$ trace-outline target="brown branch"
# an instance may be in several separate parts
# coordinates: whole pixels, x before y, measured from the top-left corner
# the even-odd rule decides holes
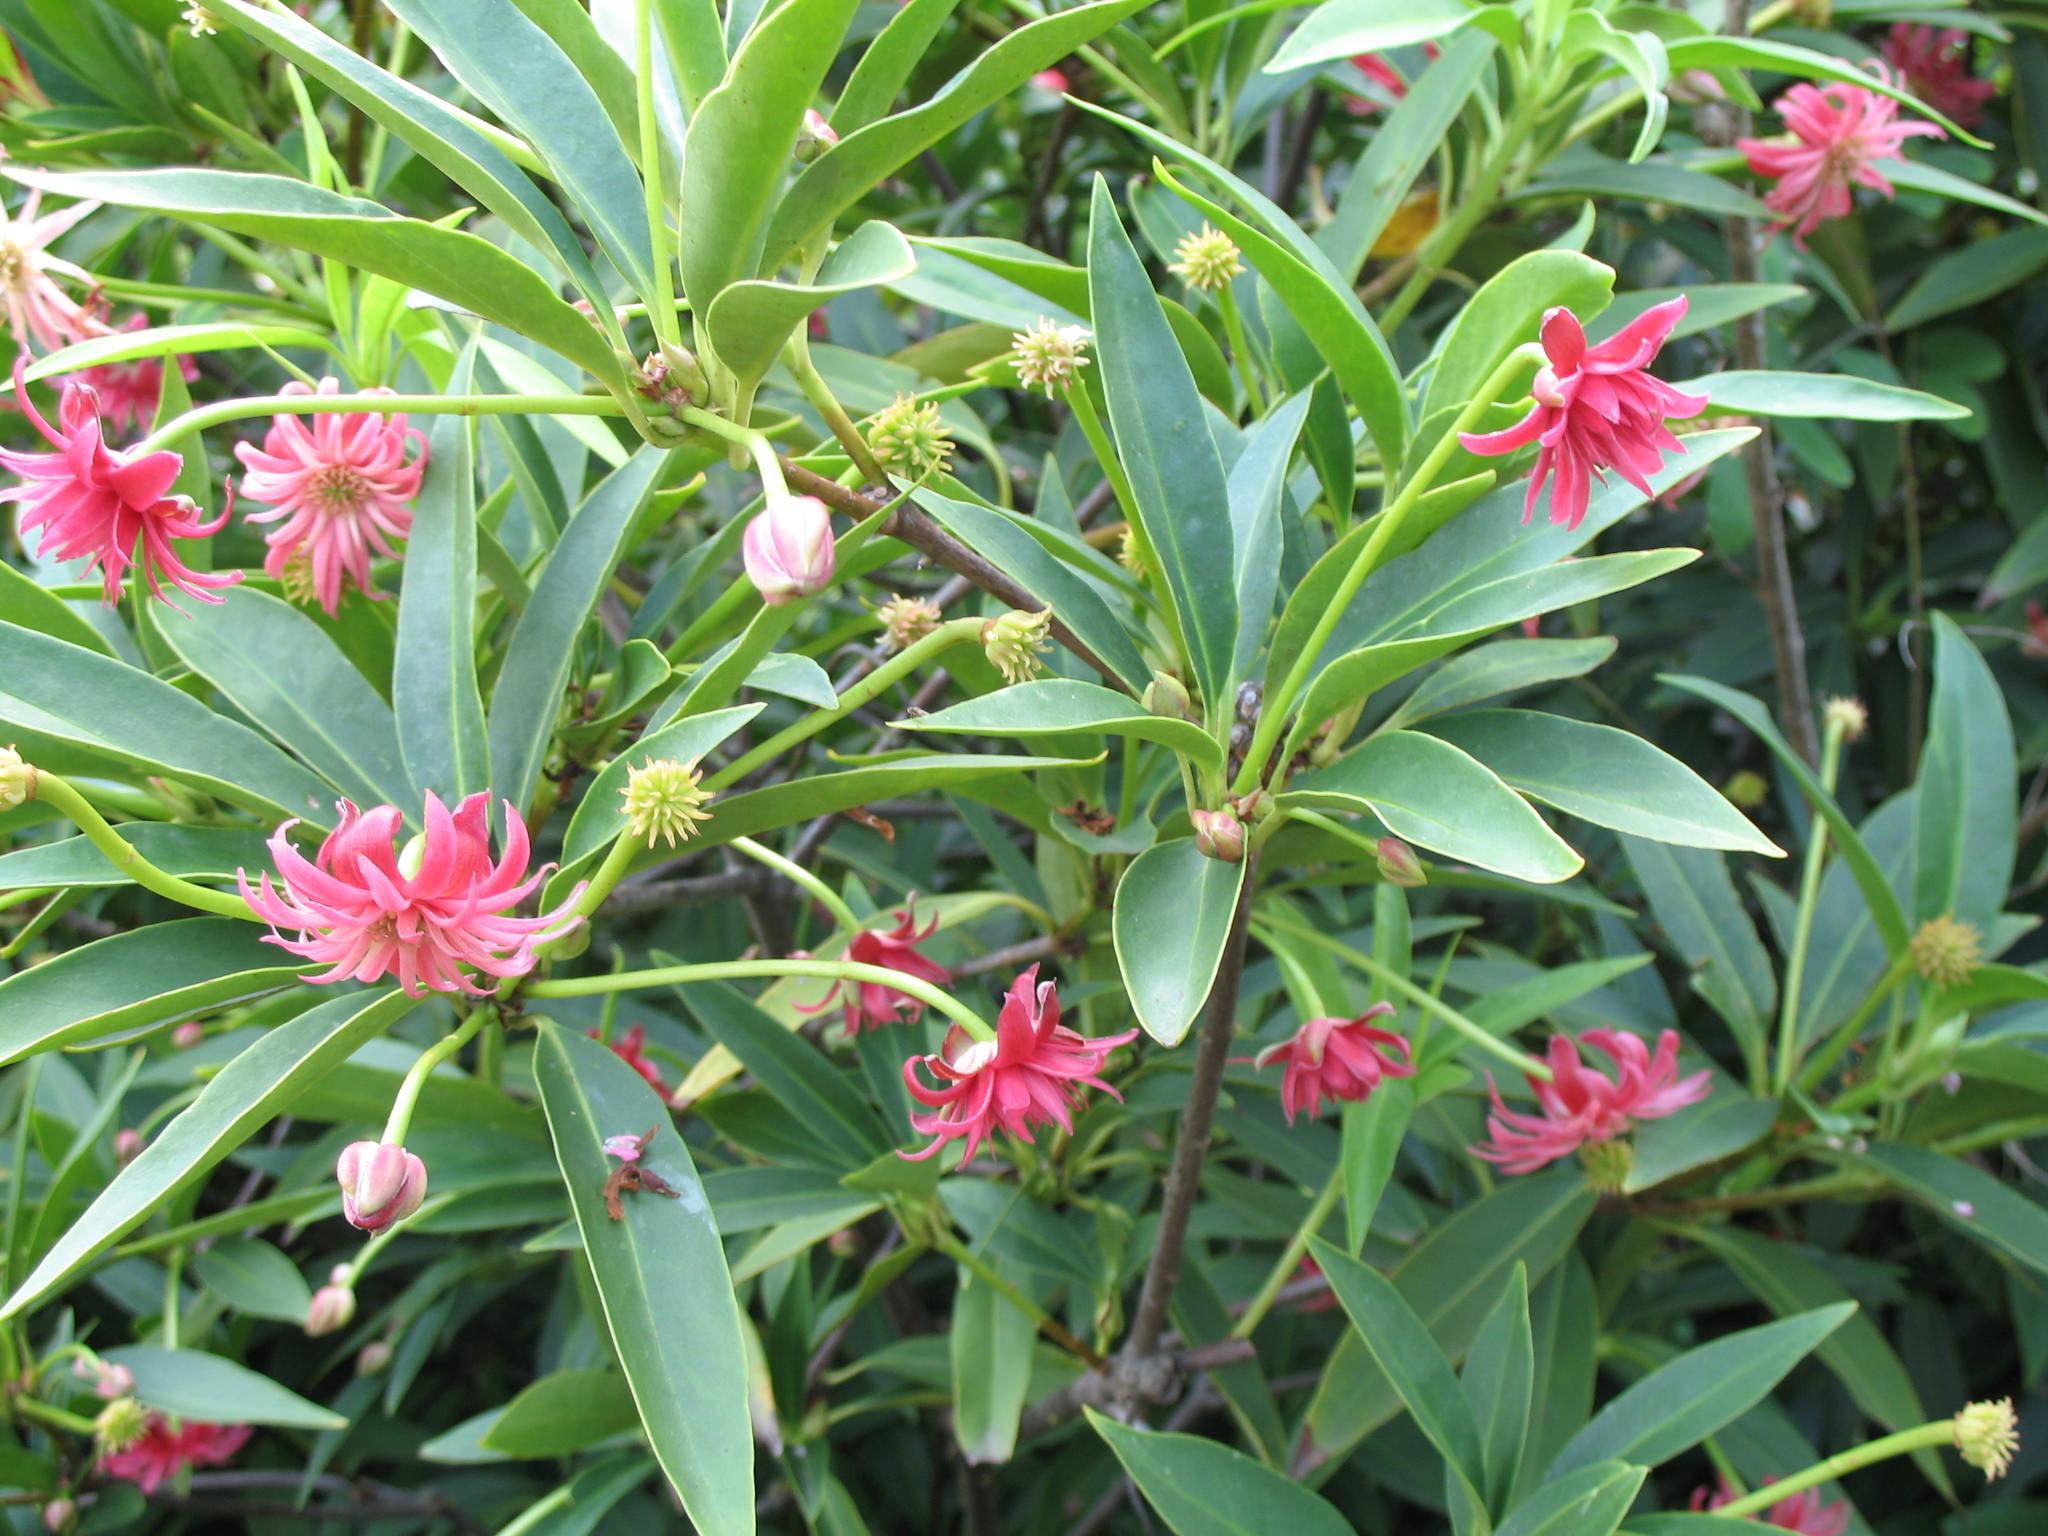
[[[1119,1355],[1106,1362],[1104,1370],[1088,1372],[1064,1388],[1027,1407],[1020,1419],[1019,1438],[1028,1438],[1057,1426],[1089,1407],[1127,1409],[1136,1405],[1165,1403],[1177,1399],[1188,1376],[1257,1358],[1251,1340],[1226,1339],[1180,1351],[1155,1352],[1142,1357]]]
[[[1055,935],[1025,941],[979,956],[953,968],[952,974],[956,980],[982,974],[1012,970],[1030,962],[1076,952],[1078,937]]]

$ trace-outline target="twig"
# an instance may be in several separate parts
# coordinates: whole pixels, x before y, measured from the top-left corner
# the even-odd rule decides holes
[[[1109,1359],[1104,1370],[1088,1372],[1064,1388],[1027,1407],[1020,1419],[1019,1438],[1029,1438],[1053,1428],[1091,1406],[1125,1414],[1140,1405],[1167,1402],[1177,1398],[1187,1377],[1200,1372],[1257,1358],[1250,1340],[1226,1339],[1180,1351],[1158,1351],[1139,1358],[1125,1354]]]
[[[1021,942],[970,960],[952,969],[955,980],[982,974],[1012,970],[1030,962],[1049,958],[1070,951],[1071,940],[1064,936],[1048,936]]]
[[[1312,90],[1298,123],[1273,199],[1279,206],[1286,208],[1292,205],[1308,167],[1316,135],[1323,120],[1327,105],[1327,93],[1321,90]]]
[[[674,880],[647,880],[623,882],[605,899],[602,910],[609,914],[632,913],[682,905],[706,905],[752,891],[767,878],[767,872],[758,866],[750,866],[710,875]]]

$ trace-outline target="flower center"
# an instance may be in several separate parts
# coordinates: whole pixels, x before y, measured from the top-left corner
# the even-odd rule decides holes
[[[361,511],[372,492],[368,480],[354,468],[345,464],[329,464],[313,469],[307,483],[307,496],[316,509],[329,515],[352,515]]]
[[[0,290],[12,291],[20,286],[27,264],[26,258],[20,247],[11,240],[0,241]]]
[[[993,1062],[998,1052],[998,1043],[991,1041],[975,1041],[965,1048],[949,1064],[955,1072],[971,1075],[983,1069]]]

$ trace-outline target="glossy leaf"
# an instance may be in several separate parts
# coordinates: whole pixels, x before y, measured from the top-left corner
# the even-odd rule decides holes
[[[344,1416],[314,1404],[271,1379],[223,1357],[194,1350],[129,1344],[102,1352],[103,1360],[126,1367],[135,1377],[135,1396],[141,1403],[166,1413],[215,1423],[272,1425],[317,1431],[346,1428]]]
[[[2015,785],[2018,775],[2011,724],[2000,687],[1971,639],[1946,614],[1934,614],[1934,684],[1914,806],[1915,866],[1913,915],[1919,922],[1947,914],[1987,931],[2002,908],[2012,873],[2017,843]]]
[[[753,280],[736,282],[722,290],[709,306],[708,331],[720,362],[738,376],[742,390],[749,390],[765,375],[794,331],[819,305],[861,289],[899,282],[915,271],[917,261],[910,244],[895,227],[880,221],[868,221],[831,251],[811,281],[802,284]]]
[[[1362,1251],[1374,1214],[1393,1170],[1415,1106],[1415,1091],[1411,1080],[1387,1079],[1364,1103],[1346,1103],[1342,1112],[1341,1163],[1348,1252],[1355,1257]]]
[[[1268,74],[1442,38],[1468,23],[1473,10],[1458,0],[1331,0],[1311,14],[1264,67]]]
[[[1646,1468],[1611,1459],[1578,1468],[1539,1489],[1519,1505],[1499,1528],[1499,1536],[1611,1536],[1629,1511],[1648,1473]]]
[[[1152,715],[1125,695],[1093,684],[1051,678],[1014,685],[896,725],[918,731],[1029,739],[1100,733],[1157,742],[1215,773],[1223,768],[1223,752],[1213,737],[1189,720]]]
[[[1713,412],[1778,417],[1807,417],[1828,420],[1903,421],[1964,419],[1971,415],[1970,408],[1928,393],[1839,373],[1820,374],[1779,371],[1729,370],[1674,384],[1681,391],[1706,394]]]
[[[1751,1041],[1759,1040],[1778,1000],[1774,968],[1728,875],[1725,857],[1716,851],[1681,848],[1625,835],[1621,842],[1659,925],[1709,999],[1718,1001],[1732,1028]]]
[[[1674,40],[1667,45],[1668,65],[1675,76],[1695,67],[1757,69],[1814,79],[1839,81],[1891,97],[1911,108],[1904,116],[1929,118],[1965,142],[1982,145],[1982,141],[1911,94],[1906,88],[1858,67],[1850,60],[1796,45],[1761,38],[1708,35]]]
[[[1678,1175],[1737,1154],[1760,1140],[1776,1122],[1779,1108],[1775,1103],[1722,1092],[1673,1114],[1636,1127],[1634,1160],[1624,1185],[1627,1194],[1651,1188]]]
[[[1281,404],[1246,432],[1244,451],[1228,471],[1226,482],[1234,536],[1237,600],[1241,626],[1233,653],[1232,680],[1250,676],[1273,619],[1284,541],[1282,517],[1288,506],[1287,477],[1297,443],[1314,399],[1314,392],[1306,389]]]
[[[1292,1479],[1214,1441],[1183,1434],[1159,1433],[1119,1423],[1090,1408],[1087,1421],[1105,1440],[1153,1508],[1177,1536],[1264,1536],[1281,1529],[1293,1536],[1351,1536],[1351,1527],[1331,1505]]]
[[[1503,1511],[1520,1472],[1530,1421],[1535,1370],[1535,1360],[1526,1270],[1517,1266],[1474,1342],[1460,1381],[1482,1442],[1485,1473],[1484,1494],[1486,1507],[1497,1516]]]
[[[547,1458],[566,1456],[637,1429],[640,1420],[626,1378],[615,1370],[560,1370],[539,1378],[518,1393],[480,1438],[483,1448],[517,1458]]]
[[[1019,1421],[1030,1385],[1031,1361],[1037,1331],[1031,1319],[965,1266],[959,1266],[948,1335],[956,1440],[968,1463],[984,1464],[1008,1461],[1015,1450]]]
[[[2048,1274],[2048,1210],[1971,1164],[1928,1148],[1893,1141],[1871,1144],[1861,1160],[1919,1198],[1954,1231],[2041,1274]]]
[[[329,335],[301,324],[257,321],[211,321],[149,328],[90,337],[61,348],[27,366],[24,377],[31,382],[113,362],[260,347],[325,348]]]
[[[1581,640],[1522,639],[1493,642],[1456,656],[1424,678],[1390,716],[1384,728],[1395,729],[1493,697],[1585,674],[1613,656],[1618,643],[1613,636]]]
[[[829,121],[842,140],[887,114],[960,0],[907,0],[887,22],[863,52],[833,106]]]
[[[1243,882],[1245,864],[1224,862],[1203,855],[1190,838],[1148,848],[1127,868],[1117,886],[1112,918],[1118,966],[1139,1022],[1154,1039],[1167,1046],[1178,1044],[1203,1007],[1221,960]]]
[[[190,827],[172,823],[128,822],[119,828],[121,838],[158,869],[182,878],[201,880],[231,880],[238,869],[258,870],[269,863],[264,834],[254,829],[220,827]],[[66,887],[105,887],[132,883],[132,873],[116,866],[88,839],[81,835],[23,846],[0,856],[0,891]],[[233,925],[247,931],[246,922]]]
[[[192,1272],[208,1291],[221,1298],[235,1311],[246,1316],[269,1318],[303,1327],[312,1301],[312,1292],[295,1264],[277,1247],[252,1237],[230,1236],[193,1252]]]

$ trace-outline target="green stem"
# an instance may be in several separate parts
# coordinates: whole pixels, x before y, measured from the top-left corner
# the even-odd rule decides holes
[[[649,317],[659,340],[680,347],[681,335],[677,318],[661,167],[661,138],[655,103],[655,77],[652,42],[652,0],[635,0],[635,71],[637,87],[638,134],[646,216],[650,232],[655,291],[648,296]]]
[[[185,1249],[181,1247],[172,1250],[166,1259],[164,1300],[161,1327],[163,1347],[175,1352],[180,1346],[182,1272],[185,1258]]]
[[[1798,1084],[1802,1091],[1812,1092],[1840,1057],[1860,1035],[1877,1008],[1905,978],[1911,967],[1911,953],[1903,949],[1882,975],[1856,1011],[1808,1061]]]
[[[408,1072],[393,1103],[381,1140],[388,1144],[403,1147],[415,1106],[427,1079],[438,1066],[456,1055],[494,1011],[487,1006],[475,1007],[454,1031],[424,1051]]]
[[[1028,1318],[1055,1343],[1080,1357],[1092,1368],[1102,1369],[1107,1363],[1100,1353],[1071,1333],[950,1232],[942,1231],[936,1234],[934,1246],[971,1272]]]
[[[684,404],[675,408],[674,414],[680,420],[744,448],[753,459],[766,492],[770,497],[788,494],[786,481],[773,445],[767,434],[751,428],[740,426],[713,412]]]
[[[1307,941],[1349,962],[1402,997],[1468,1038],[1471,1042],[1534,1080],[1550,1082],[1553,1074],[1545,1063],[1483,1029],[1470,1019],[1367,954],[1311,928],[1284,918],[1263,918],[1260,925]]]
[[[860,931],[862,925],[845,901],[818,875],[748,837],[735,837],[729,846],[777,872],[809,893],[825,907],[848,938]]]
[[[267,415],[394,413],[471,416],[507,414],[617,416],[629,414],[625,406],[611,397],[581,394],[560,396],[395,394],[389,395],[277,395],[237,398],[182,412],[127,451],[140,457],[182,437],[220,424]]]
[[[1228,1337],[1239,1339],[1249,1338],[1269,1311],[1276,1297],[1299,1266],[1310,1237],[1317,1233],[1333,1211],[1343,1188],[1343,1173],[1340,1166],[1317,1196],[1309,1211],[1242,1316]]]
[[[985,621],[977,616],[946,622],[848,687],[832,708],[816,711],[774,735],[704,781],[705,791],[717,791],[739,780],[752,770],[867,704],[900,678],[922,666],[933,655],[963,641],[978,640]]]
[[[1955,1422],[1946,1418],[1889,1435],[1829,1457],[1801,1471],[1775,1481],[1713,1510],[1714,1515],[1727,1520],[1741,1519],[1760,1512],[1791,1495],[1884,1460],[1930,1448],[1955,1444]]]
[[[1233,789],[1240,796],[1252,790],[1313,670],[1358,589],[1375,568],[1384,549],[1459,445],[1458,435],[1473,426],[1527,364],[1544,356],[1538,343],[1526,343],[1513,350],[1491,374],[1399,490],[1392,504],[1374,521],[1373,528],[1278,689],[1268,689],[1256,731]]]
[[[1794,930],[1782,984],[1778,1048],[1772,1086],[1773,1094],[1782,1097],[1788,1090],[1796,1064],[1803,978],[1828,844],[1827,824],[1821,816],[1812,816]],[[1823,788],[1832,795],[1838,776],[1841,750],[1846,730],[1845,722],[1830,719],[1825,731],[1820,775]]]
[[[1117,502],[1134,529],[1138,528],[1136,504],[1128,479],[1085,385],[1077,381],[1066,392],[1065,397],[1074,418],[1113,489]],[[1147,548],[1140,551],[1147,556],[1152,552]]]
[[[1227,283],[1216,292],[1227,338],[1246,394],[1248,408],[1256,416],[1264,410],[1264,396],[1252,364],[1252,354],[1231,287]]]
[[[653,846],[652,838],[643,837],[629,825],[617,837],[598,868],[592,875],[574,904],[573,911],[586,920],[595,914],[605,899],[628,872],[634,859]]]
[[[818,412],[869,485],[888,485],[888,480],[866,440],[812,362],[804,329],[800,326],[785,349],[785,361],[806,399]]]
[[[995,1030],[952,996],[924,981],[892,968],[854,962],[813,959],[783,959],[718,962],[596,976],[546,980],[524,988],[529,998],[563,998],[682,985],[697,981],[773,977],[810,977],[888,986],[941,1012],[978,1040],[994,1042]]]
[[[72,785],[53,773],[36,772],[34,798],[46,802],[74,822],[115,868],[148,890],[196,909],[255,922],[262,921],[244,899],[233,893],[217,891],[171,875],[157,868],[121,837]]]
[[[13,1410],[23,1418],[78,1435],[89,1437],[95,1433],[96,1426],[92,1420],[29,1397],[15,1397],[12,1402]]]

